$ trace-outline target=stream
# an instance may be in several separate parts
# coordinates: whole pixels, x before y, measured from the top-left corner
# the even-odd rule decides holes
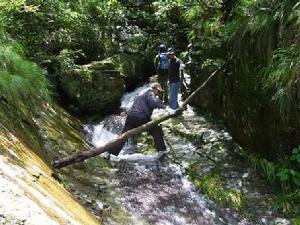
[[[262,178],[249,166],[246,159],[242,156],[240,146],[234,142],[232,138],[225,128],[207,120],[195,111],[192,107],[188,107],[181,116],[164,121],[162,125],[169,152],[166,157],[159,158],[153,146],[152,139],[145,133],[129,140],[117,158],[105,159],[111,167],[110,174],[103,184],[95,183],[94,187],[100,192],[102,202],[107,202],[100,206],[102,212],[101,217],[105,224],[136,224],[181,225],[200,225],[271,224],[286,225],[291,224],[289,220],[275,216],[271,208],[270,200],[274,194],[274,190],[266,184]],[[85,128],[87,138],[95,147],[99,147],[117,136],[122,128],[126,115],[122,112],[121,115],[110,115],[97,124],[87,124]],[[146,84],[130,93],[126,93],[123,97],[121,107],[124,111],[129,108],[138,93],[150,85]],[[117,218],[115,207],[126,211],[126,216]],[[154,118],[166,113],[161,110],[155,110],[153,116]],[[201,178],[208,183],[201,182]],[[222,198],[223,202],[217,199]]]

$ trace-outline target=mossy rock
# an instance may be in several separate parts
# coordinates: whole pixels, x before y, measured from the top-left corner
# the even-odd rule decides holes
[[[71,102],[76,112],[79,113],[91,114],[91,115],[99,113],[104,114],[113,111],[119,107],[121,98],[125,90],[125,85],[127,90],[130,90],[153,74],[152,65],[142,54],[138,53],[126,54],[128,53],[121,53],[101,61],[96,61],[89,64],[80,66],[74,63],[66,62],[64,64],[62,72],[59,76],[59,86],[67,96],[69,102]]]
[[[125,82],[127,90],[136,87],[136,85],[144,81],[150,76],[154,74],[154,68],[150,60],[149,62],[144,55],[140,53],[135,53],[129,54],[125,53],[121,53],[106,59],[113,63],[118,71],[121,73]]]
[[[120,104],[120,100],[124,91],[124,83],[119,71],[115,69],[115,65],[111,62],[107,60],[101,61],[96,61],[86,65],[78,66],[74,69],[69,70],[63,73],[60,77],[61,86],[67,95],[76,106],[77,110],[82,113],[87,113],[92,114],[101,113],[101,114],[109,112],[118,108]]]

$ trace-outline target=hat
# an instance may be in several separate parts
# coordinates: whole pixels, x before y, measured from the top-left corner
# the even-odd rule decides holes
[[[163,44],[162,43],[159,47],[160,52],[161,51],[165,51],[166,50],[166,46]]]
[[[165,92],[164,91],[161,86],[158,82],[154,82],[153,84],[152,82],[151,88],[155,89],[161,92]]]
[[[166,53],[171,54],[175,54],[174,50],[172,49],[174,48],[168,48],[168,52]]]

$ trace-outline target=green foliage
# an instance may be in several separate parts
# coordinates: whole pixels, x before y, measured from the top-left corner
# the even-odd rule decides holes
[[[255,154],[250,155],[249,159],[251,163],[255,169],[261,169],[263,173],[266,178],[271,184],[280,183],[283,190],[286,191],[297,188],[300,188],[300,145],[298,148],[294,148],[289,156],[285,156],[279,161],[275,163],[262,158]]]
[[[262,169],[263,173],[266,178],[268,182],[273,183],[274,183],[275,179],[275,167],[273,163],[266,160],[267,159],[263,159],[260,161],[260,165]]]
[[[196,185],[211,199],[225,206],[229,206],[237,210],[242,210],[246,205],[246,200],[242,193],[236,190],[227,188],[224,187],[224,181],[223,183],[221,176],[216,173],[210,174],[212,175],[207,175],[201,178],[196,178],[198,177],[194,175],[192,171],[191,172],[190,170],[189,175],[195,185]]]
[[[293,225],[300,225],[300,217],[299,217],[295,219]]]
[[[10,33],[15,34],[21,34],[22,41],[26,42],[26,45],[30,52],[35,53],[39,57],[47,57],[47,56],[59,53],[63,49],[82,50],[85,54],[85,58],[81,59],[82,61],[95,59],[101,52],[103,46],[99,40],[96,29],[92,26],[91,22],[87,16],[79,10],[77,11],[74,9],[72,4],[57,0],[49,2],[50,1],[43,1],[35,0],[29,4],[37,8],[37,10],[33,12],[19,11],[13,11],[12,14],[14,26],[9,29]]]
[[[300,188],[300,146],[297,148],[293,149],[291,156],[286,156],[279,166],[279,167],[278,171],[276,175],[278,176],[279,180],[283,185],[285,189],[289,189],[294,187],[296,188]]]
[[[147,37],[148,41],[145,42],[144,49],[147,48],[150,50],[155,49],[159,44],[164,43],[169,47],[173,47],[177,52],[184,50],[187,46],[186,31],[186,24],[182,16],[187,6],[187,1],[175,0],[160,1],[162,0],[153,1],[150,3],[145,2],[139,6],[137,6],[134,0],[131,0],[129,4],[125,4],[126,6],[128,18],[129,22],[130,22],[136,25],[141,29],[143,34]],[[139,9],[138,11],[135,9]]]
[[[300,73],[299,66],[300,56],[299,49],[298,45],[294,44],[288,48],[284,49],[280,48],[276,49],[273,53],[272,60],[268,67],[264,70],[265,80],[264,79],[265,86],[265,90],[272,95],[271,97],[274,102],[278,107],[282,116],[287,123],[291,116],[296,116],[298,112],[297,107],[299,103],[299,99],[300,93],[299,89],[300,85],[299,75]]]
[[[263,0],[257,1],[253,0],[237,1],[233,0],[225,1],[205,1],[192,1],[187,4],[184,17],[188,25],[188,34],[190,45],[190,54],[192,58],[192,89],[197,87],[220,61],[227,62],[224,74],[220,73],[194,101],[195,104],[212,113],[216,116],[222,117],[236,139],[246,148],[253,149],[269,159],[277,157],[287,151],[288,147],[298,145],[300,136],[299,128],[300,124],[299,115],[300,94],[299,69],[299,14],[300,4],[297,0],[271,1]],[[274,180],[274,173],[272,165],[266,162],[262,164],[266,172],[267,179]]]
[[[107,0],[103,1],[95,0],[86,1],[82,7],[84,10],[83,15],[88,18],[88,24],[92,29],[95,33],[95,37],[99,46],[99,44],[103,45],[103,50],[104,56],[109,56],[114,54],[118,52],[122,41],[122,32],[126,32],[125,29],[125,14],[124,10],[122,6],[118,1],[114,0]],[[96,46],[91,44],[91,51],[93,47]]]
[[[204,52],[204,48],[211,48],[220,47],[221,41],[220,36],[216,36],[216,33],[220,31],[222,25],[220,22],[221,18],[217,11],[220,10],[220,5],[216,2],[214,6],[208,7],[210,6],[205,6],[201,4],[195,6],[186,11],[185,16],[186,21],[189,23],[192,28],[188,34],[189,39],[193,44],[194,47],[198,49],[196,53],[199,55],[207,54]]]
[[[5,10],[4,14],[6,23],[2,25],[13,37],[23,43],[26,48],[27,56],[31,57],[37,62],[45,66],[51,72],[53,72],[53,62],[55,58],[62,50],[80,51],[81,53],[74,63],[79,64],[85,64],[96,60],[100,60],[120,52],[150,52],[151,56],[155,53],[155,49],[157,45],[163,42],[178,49],[185,47],[186,39],[185,30],[183,27],[185,23],[181,17],[182,11],[186,6],[185,1],[173,0],[164,1],[142,2],[138,3],[133,0],[123,2],[115,0],[93,0],[74,2],[70,2],[61,0],[45,1],[40,0],[26,1],[20,1],[13,3],[9,0],[4,0]]]
[[[238,68],[242,72],[247,72],[250,76],[245,76],[247,83],[252,82],[254,88],[247,91],[255,99],[258,95],[263,97],[264,102],[273,101],[281,117],[282,121],[286,123],[295,120],[297,111],[298,99],[298,87],[297,82],[299,74],[298,70],[299,52],[298,44],[293,44],[295,36],[297,35],[296,27],[298,27],[297,22],[299,14],[296,16],[293,11],[298,7],[295,1],[256,1],[250,5],[249,16],[246,24],[240,28],[241,32],[237,32],[234,39],[235,44],[235,55],[239,62]],[[242,76],[238,79],[242,80]]]
[[[40,150],[41,148],[39,136],[37,127],[34,121],[34,118],[47,103],[51,103],[51,99],[49,95],[49,85],[48,81],[45,77],[45,71],[43,70],[36,64],[27,60],[24,55],[24,48],[19,44],[3,34],[0,37],[0,125],[3,129],[7,129],[26,143],[36,150],[36,153],[43,157],[43,155]]]
[[[9,0],[11,1],[5,0],[1,0],[0,3],[0,30],[3,30],[7,25],[8,22],[9,24],[9,19],[8,15],[11,10],[16,10],[24,4],[25,0],[13,0],[15,1]]]
[[[35,0],[33,1],[28,1],[21,6],[8,9],[6,13],[7,22],[6,29],[11,35],[21,41],[25,45],[29,55],[39,62],[49,59],[49,56],[56,55],[64,49],[69,49],[75,51],[81,50],[84,53],[78,62],[81,64],[104,58],[109,54],[113,54],[117,52],[120,46],[120,33],[125,30],[124,15],[119,1],[108,0],[104,1],[94,0],[79,2],[68,2],[60,0],[48,1]],[[120,31],[119,27],[123,28]]]
[[[279,186],[282,192],[275,200],[273,206],[274,209],[289,215],[299,215],[300,211],[299,203],[300,199],[300,146],[293,149],[290,156],[286,156],[277,162],[276,163],[267,161],[254,154],[249,157],[252,164],[256,169],[260,169],[267,180],[270,184]]]
[[[45,72],[41,69],[35,64],[25,59],[22,47],[15,42],[4,36],[0,41],[0,93],[2,98],[6,101],[16,106],[26,106],[31,107],[37,103],[49,98],[49,85],[45,76]]]
[[[273,209],[279,212],[282,212],[286,214],[286,215],[295,216],[299,216],[300,214],[300,208],[299,204],[300,198],[300,191],[298,190],[294,191],[296,192],[292,192],[286,193],[281,195],[276,198],[273,204]]]

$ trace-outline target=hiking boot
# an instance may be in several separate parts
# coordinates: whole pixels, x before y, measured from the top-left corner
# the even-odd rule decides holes
[[[111,154],[107,152],[105,152],[101,154],[102,158],[109,160],[110,160],[110,158]]]
[[[119,157],[112,154],[111,153],[109,161],[110,160],[112,162],[119,162],[120,160],[120,158]]]
[[[183,114],[183,111],[181,110],[177,112],[173,115],[178,116]]]
[[[167,155],[168,151],[166,150],[162,150],[164,151],[159,151],[158,153],[158,157],[161,157]]]

